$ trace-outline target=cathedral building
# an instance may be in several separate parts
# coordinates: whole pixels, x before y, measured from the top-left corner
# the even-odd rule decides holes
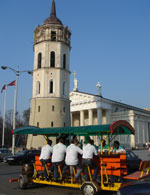
[[[71,33],[68,27],[64,26],[60,19],[57,18],[56,13],[55,2],[56,1],[52,0],[51,11],[50,16],[44,21],[42,25],[37,27],[34,32],[34,56],[33,79],[33,89],[31,102],[30,117],[30,126],[35,126],[43,128],[46,127],[62,127],[71,125],[70,118],[70,102],[69,98],[70,82],[70,53],[71,47],[70,43]],[[44,139],[40,136],[36,136],[34,137],[30,135],[28,138],[27,148],[40,146],[45,143]]]
[[[78,88],[77,80],[75,77],[74,81],[74,85],[75,85],[73,92],[70,93],[71,107],[71,125],[74,126],[99,125],[97,124],[109,124],[114,122],[118,120],[125,120],[129,122],[135,129],[135,136],[132,135],[128,136],[118,136],[117,140],[119,140],[121,144],[127,147],[142,147],[146,142],[150,142],[150,111],[149,111],[119,102],[105,98],[102,96],[101,91],[101,86],[99,82],[96,86],[97,88],[97,95],[79,91]]]

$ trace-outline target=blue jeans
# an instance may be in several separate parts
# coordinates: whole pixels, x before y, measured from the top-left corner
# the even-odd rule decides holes
[[[42,159],[40,160],[42,164],[44,167],[44,177],[47,178],[48,178],[47,170],[46,169],[46,165],[47,163],[51,163],[51,160],[49,159]]]
[[[63,169],[62,174],[64,178],[64,176],[68,168],[70,168],[70,173],[73,174],[73,168],[72,167],[74,166],[77,170],[78,168],[78,170],[75,176],[75,179],[78,180],[81,173],[83,169],[82,168],[80,164],[77,164],[77,165],[70,166],[72,165],[66,165]]]
[[[59,174],[58,173],[58,165],[60,165],[64,166],[65,165],[64,161],[59,161],[61,162],[56,162],[52,163],[52,165],[54,169],[54,180],[57,181],[58,179]]]
[[[97,177],[98,167],[96,163],[91,159],[82,159],[82,165],[83,165],[85,170],[85,174],[86,180],[89,180],[89,178],[87,166],[88,165],[91,167],[89,168],[94,168],[94,172],[93,179],[94,181]]]

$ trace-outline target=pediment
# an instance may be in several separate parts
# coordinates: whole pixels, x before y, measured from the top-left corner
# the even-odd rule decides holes
[[[76,103],[80,104],[81,103],[85,103],[98,101],[96,100],[100,98],[101,97],[95,97],[94,95],[81,92],[71,92],[70,95],[70,99],[72,104]]]

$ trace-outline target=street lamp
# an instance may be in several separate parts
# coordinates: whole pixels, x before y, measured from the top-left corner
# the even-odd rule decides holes
[[[13,120],[13,131],[16,127],[16,116],[17,102],[18,85],[18,78],[22,73],[27,72],[28,74],[32,74],[32,71],[28,71],[28,70],[21,71],[20,72],[19,67],[18,65],[18,70],[16,70],[8,66],[2,66],[0,67],[4,70],[9,69],[11,70],[15,73],[16,77],[15,93],[14,100],[14,105]],[[15,136],[13,133],[12,138],[12,152],[14,156],[15,153]]]

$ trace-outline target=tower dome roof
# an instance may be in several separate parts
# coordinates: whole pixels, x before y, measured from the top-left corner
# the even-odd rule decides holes
[[[51,12],[49,17],[42,23],[45,24],[57,24],[62,25],[62,24],[61,20],[56,17],[56,13],[55,2],[56,1],[52,0]]]

